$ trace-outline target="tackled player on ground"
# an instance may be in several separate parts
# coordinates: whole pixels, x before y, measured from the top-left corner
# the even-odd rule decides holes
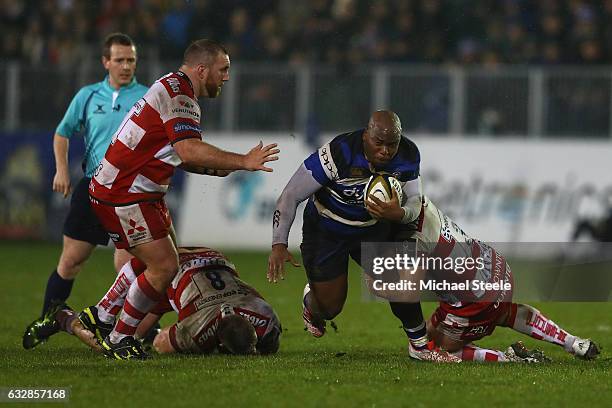
[[[137,337],[143,338],[164,313],[175,311],[178,315],[177,323],[163,329],[154,339],[153,346],[160,353],[183,353],[208,354],[217,351],[234,354],[270,354],[278,351],[282,330],[280,321],[272,308],[254,288],[240,279],[235,267],[221,252],[208,248],[181,248],[179,250],[180,268],[167,291],[166,296],[138,326]],[[112,329],[117,316],[125,305],[125,299],[131,283],[144,271],[146,265],[134,258],[126,263],[112,286],[96,305],[88,307],[78,316],[65,305],[56,308],[56,319],[61,329],[75,335],[90,347],[101,351],[100,344]]]

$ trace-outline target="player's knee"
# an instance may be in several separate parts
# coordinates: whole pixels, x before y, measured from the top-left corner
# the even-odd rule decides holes
[[[116,249],[114,255],[114,263],[115,269],[118,273],[124,265],[133,257],[130,253],[125,250],[120,249]]]
[[[69,266],[64,264],[64,265],[60,263],[60,265],[58,265],[57,272],[60,277],[65,280],[72,280],[76,278],[81,269],[81,265],[77,265]]]
[[[77,276],[85,262],[85,260],[80,257],[75,257],[63,254],[62,255],[59,261],[57,269],[58,275],[64,279],[73,279]]]
[[[175,276],[178,271],[178,258],[169,257],[171,258],[166,259],[153,266],[159,272],[157,273],[171,280]],[[146,267],[149,268],[149,265]]]

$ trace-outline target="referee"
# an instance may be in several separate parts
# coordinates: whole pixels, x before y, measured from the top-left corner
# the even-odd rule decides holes
[[[104,156],[113,135],[118,128],[126,114],[137,100],[143,97],[148,88],[138,83],[134,77],[137,61],[136,47],[131,38],[121,32],[108,35],[103,44],[102,63],[108,74],[103,81],[88,85],[80,89],[71,102],[54,135],[53,146],[56,165],[56,171],[53,181],[53,191],[61,193],[66,198],[72,192],[70,207],[63,229],[63,246],[57,267],[51,274],[47,283],[41,317],[37,319],[26,328],[23,338],[23,348],[30,349],[45,341],[58,330],[53,316],[56,309],[62,305],[70,295],[74,280],[78,273],[97,245],[108,245],[109,237],[90,208],[88,193],[88,186],[98,164]],[[84,137],[85,151],[83,162],[84,176],[73,189],[70,179],[68,153],[70,138],[75,137]],[[116,250],[114,256],[115,269],[119,270],[124,263],[131,257],[125,250]]]

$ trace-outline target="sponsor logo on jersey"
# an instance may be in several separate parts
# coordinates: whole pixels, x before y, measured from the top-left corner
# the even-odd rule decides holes
[[[190,109],[186,108],[173,108],[171,112],[177,114],[182,113],[190,115],[199,120],[200,119],[200,115],[196,112]]]
[[[133,115],[135,116],[139,116],[142,111],[143,110],[146,103],[146,99],[142,98],[136,102],[133,107],[134,111]]]
[[[180,83],[178,79],[174,78],[170,77],[172,78],[167,78],[166,81],[174,93],[179,93],[180,91]]]
[[[189,123],[180,122],[175,124],[173,129],[175,133],[178,133],[187,132],[187,131],[200,133],[201,131],[200,127]]]
[[[351,188],[346,188],[342,190],[343,196],[346,198],[345,202],[349,204],[360,204],[363,202],[365,186],[354,186]]]
[[[219,321],[220,320],[216,319],[215,320],[205,327],[204,327],[200,333],[198,333],[195,340],[202,347],[206,347],[208,340],[215,337]]]
[[[137,241],[142,239],[146,237],[147,233],[146,232],[146,228],[142,226],[137,224],[135,220],[131,219],[128,222],[131,228],[130,228],[126,231],[126,235],[133,241]]]
[[[187,101],[179,101],[179,103],[180,105],[186,107],[184,108],[193,109],[195,105]]]
[[[194,306],[196,310],[200,310],[206,307],[216,304],[220,303],[226,299],[235,296],[240,295],[244,295],[244,293],[240,293],[237,289],[232,289],[222,293],[218,293],[198,299],[198,300],[194,301]]]
[[[335,164],[331,155],[329,144],[326,144],[319,149],[319,156],[321,164],[326,174],[330,180],[337,180],[339,177],[337,168]]]
[[[106,113],[103,108],[105,106],[102,104],[95,104],[97,108],[93,112],[93,114],[104,114]]]
[[[258,317],[247,313],[243,311],[239,311],[239,315],[247,319],[255,328],[260,327],[264,327],[268,325],[269,319],[263,318]]]

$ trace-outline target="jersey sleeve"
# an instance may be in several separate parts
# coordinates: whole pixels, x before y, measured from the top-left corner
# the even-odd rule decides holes
[[[169,332],[169,338],[171,343],[173,347],[177,352],[184,353],[202,353],[202,352],[194,340],[191,336],[189,331],[187,327],[180,322],[177,322],[171,326]]]
[[[87,99],[92,95],[93,91],[88,89],[83,88],[75,95],[68,107],[61,122],[56,129],[56,133],[65,138],[70,138],[81,130],[83,117],[85,116],[83,111],[85,107]]]
[[[178,352],[186,352],[182,348],[177,337],[177,323],[176,323],[171,326],[170,327],[169,332],[169,336],[170,342],[175,350]],[[181,335],[181,333],[178,334]]]
[[[316,181],[323,186],[327,185],[331,182],[339,179],[339,165],[341,168],[344,159],[336,138],[321,147],[310,155],[304,162],[304,166],[309,170]]]
[[[170,143],[172,144],[185,139],[194,138],[201,139],[200,114],[200,108],[196,101],[187,95],[182,88],[180,82],[174,77],[167,77],[154,84],[154,87],[164,88],[158,90],[154,94],[157,100],[151,104],[158,110],[162,122]]]

